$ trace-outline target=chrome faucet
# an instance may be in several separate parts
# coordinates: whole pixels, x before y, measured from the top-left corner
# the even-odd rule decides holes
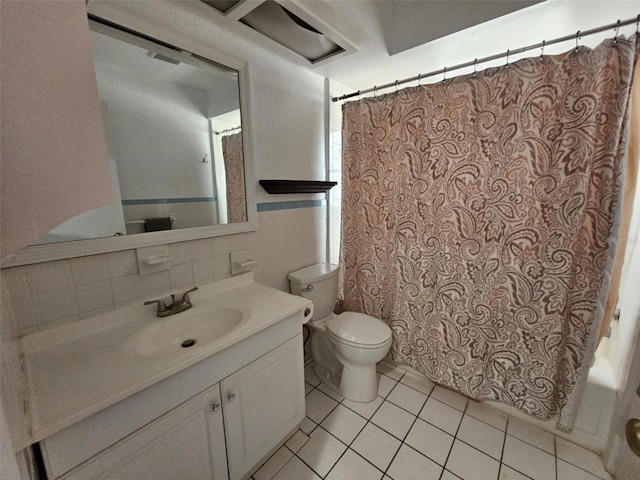
[[[171,294],[171,305],[167,305],[165,299],[161,299],[149,301],[145,301],[143,305],[149,305],[154,303],[158,303],[157,316],[160,317],[165,317],[179,313],[189,309],[193,306],[189,297],[189,293],[198,290],[198,286],[186,291],[182,294],[180,299],[176,300],[176,294]]]

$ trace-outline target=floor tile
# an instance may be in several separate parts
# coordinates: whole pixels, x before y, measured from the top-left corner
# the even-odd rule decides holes
[[[557,437],[556,441],[557,445],[557,457],[565,461],[589,472],[592,474],[602,478],[608,478],[608,474],[604,469],[601,458],[596,454],[569,442],[561,438]]]
[[[315,387],[314,387],[310,384],[306,382],[304,383],[305,389],[305,396],[309,394]]]
[[[351,448],[374,464],[378,468],[383,471],[386,470],[401,445],[400,441],[388,433],[384,431],[372,423],[368,423],[352,444]]]
[[[502,464],[501,466],[500,473],[498,480],[529,480],[532,478],[517,471],[506,465]]]
[[[457,438],[472,446],[499,461],[501,459],[505,435],[505,433],[468,415],[465,415],[457,433]]]
[[[339,404],[322,423],[322,427],[343,442],[348,445],[353,441],[365,425],[367,421],[362,417],[351,410]]]
[[[430,397],[420,412],[419,417],[433,425],[434,425],[452,435],[455,435],[463,415],[462,412],[433,398]]]
[[[470,400],[467,409],[465,413],[494,427],[504,431],[506,430],[508,416],[496,408],[495,408],[489,403]]]
[[[383,400],[381,397],[377,397],[373,401],[365,403],[356,402],[346,399],[341,403],[345,406],[367,419],[370,419],[378,408],[382,404]]]
[[[321,478],[299,459],[294,455],[285,466],[279,471],[274,480],[290,480],[294,479],[299,480],[318,480]]]
[[[500,462],[458,440],[457,439],[454,443],[445,468],[465,480],[494,480],[498,477]]]
[[[349,448],[326,477],[327,480],[352,480],[356,479],[379,480],[383,477],[383,472],[379,470],[359,455]]]
[[[313,364],[310,364],[312,365],[307,366],[304,371],[305,377],[305,381],[315,387],[319,385],[320,385],[321,381],[320,380],[316,375],[313,369]]]
[[[382,374],[378,374],[378,396],[383,397],[381,398],[386,398],[398,381],[387,376]]]
[[[389,364],[383,361],[377,364],[377,371],[388,376],[393,379],[398,380],[404,375],[405,371],[402,367],[394,365]]]
[[[325,429],[318,428],[310,435],[309,440],[300,450],[296,455],[301,459],[323,478],[335,464],[345,451],[347,446],[331,435]]]
[[[317,387],[317,388],[324,393],[332,398],[338,402],[341,402],[344,398],[344,396],[343,396],[332,389],[326,385],[322,383]]]
[[[405,444],[403,444],[393,460],[387,472],[388,475],[397,480],[407,480],[411,479],[430,480],[439,480],[443,468],[414,449]],[[361,479],[366,477],[357,477]]]
[[[303,420],[299,426],[299,429],[304,433],[308,435],[316,428],[317,424],[310,419],[309,417],[305,417],[305,419]]]
[[[506,437],[502,461],[505,464],[524,474],[540,480],[554,480],[556,477],[555,457],[537,448],[514,437],[507,435]]]
[[[426,377],[411,370],[409,370],[402,378],[400,382],[428,396],[432,391],[435,386],[435,383],[428,379]]]
[[[508,423],[507,433],[523,441],[539,448],[555,456],[555,450],[554,435],[548,432],[542,430],[515,417],[511,416]]]
[[[390,402],[384,402],[371,419],[371,421],[384,430],[402,441],[409,431],[416,417]]]
[[[460,480],[460,477],[457,476],[445,469],[440,480]]]
[[[290,437],[285,444],[287,448],[293,452],[293,453],[297,453],[306,443],[309,439],[308,435],[300,430],[298,430],[294,435]]]
[[[310,394],[305,397],[306,411],[306,416],[315,422],[320,423],[339,403],[316,388]]]
[[[433,389],[430,398],[434,398],[450,406],[459,410],[464,411],[467,404],[468,398],[463,395],[438,385]]]
[[[287,448],[283,446],[276,451],[253,475],[254,480],[272,480],[278,472],[286,465],[293,456],[293,453]]]
[[[594,475],[571,464],[561,459],[557,459],[557,480],[599,480],[602,478],[610,479],[611,478],[607,473],[607,477],[602,477]]]
[[[452,444],[453,444],[454,437],[426,422],[420,419],[417,419],[406,438],[405,443],[411,446],[437,463],[444,466]]]
[[[398,383],[387,397],[387,400],[390,401],[415,415],[419,413],[424,404],[427,399],[427,395],[403,384],[404,383]]]

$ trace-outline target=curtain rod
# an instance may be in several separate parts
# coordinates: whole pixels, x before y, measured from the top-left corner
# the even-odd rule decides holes
[[[217,135],[220,135],[237,130],[241,129],[241,126],[237,126],[235,127],[229,128],[218,132],[218,131],[213,132]]]
[[[610,24],[584,31],[579,31],[574,34],[556,38],[548,41],[544,40],[539,43],[493,55],[474,59],[474,60],[458,64],[451,67],[447,67],[424,74],[419,75],[378,86],[354,92],[337,97],[332,97],[332,101],[336,102],[364,94],[400,85],[433,76],[472,66],[477,66],[477,64],[495,60],[506,57],[508,63],[508,57],[529,51],[538,48],[542,48],[543,53],[545,47],[551,45],[575,39],[577,45],[579,38],[598,33],[615,28],[617,39],[619,28],[636,23],[637,26],[636,33],[638,33],[638,25],[640,25],[640,13],[637,17],[628,19],[623,21],[619,20],[615,23]]]

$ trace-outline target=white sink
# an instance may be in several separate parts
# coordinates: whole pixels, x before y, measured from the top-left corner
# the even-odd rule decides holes
[[[242,324],[246,316],[242,310],[233,308],[219,308],[214,307],[206,309],[193,309],[161,319],[132,336],[128,342],[135,352],[144,357],[166,357],[180,355],[209,346],[232,332]]]

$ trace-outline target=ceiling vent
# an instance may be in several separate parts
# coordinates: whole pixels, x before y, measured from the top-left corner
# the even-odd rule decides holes
[[[214,8],[223,14],[228,12],[232,8],[238,4],[239,4],[241,0],[201,0],[206,4]]]
[[[267,0],[240,19],[246,25],[302,56],[312,63],[318,62],[346,50],[333,41],[313,26],[303,20],[273,0]]]

